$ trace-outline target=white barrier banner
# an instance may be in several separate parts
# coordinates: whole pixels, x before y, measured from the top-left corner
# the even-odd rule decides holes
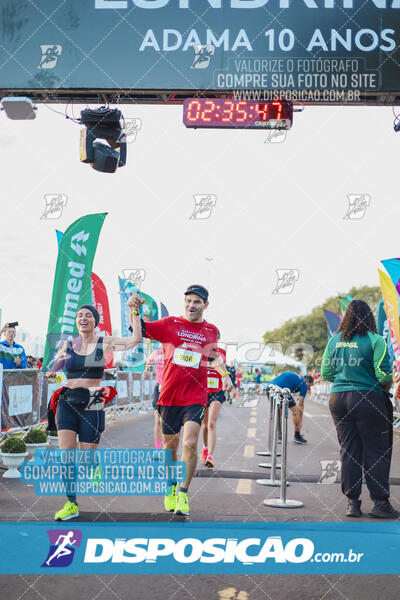
[[[29,413],[31,413],[33,409],[32,405],[33,393],[32,385],[21,385],[17,386],[11,386],[8,388],[9,398],[9,416],[14,416]]]
[[[116,388],[118,395],[120,399],[124,398],[128,398],[128,394],[127,381],[125,380],[120,380],[116,381]]]
[[[140,397],[141,387],[141,381],[137,379],[133,380],[133,396],[136,397]]]

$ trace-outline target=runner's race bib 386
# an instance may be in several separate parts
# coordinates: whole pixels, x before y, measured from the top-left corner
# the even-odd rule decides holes
[[[209,377],[208,378],[208,388],[210,389],[214,388],[218,388],[219,386],[219,381],[217,378]]]
[[[201,353],[195,352],[182,348],[176,348],[174,352],[173,363],[182,366],[188,366],[194,368],[198,368],[200,363],[201,357]]]

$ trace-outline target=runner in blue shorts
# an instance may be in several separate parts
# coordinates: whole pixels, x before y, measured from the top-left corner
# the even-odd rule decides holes
[[[304,400],[307,393],[311,388],[314,382],[313,378],[309,375],[301,376],[294,372],[289,371],[282,373],[269,382],[269,384],[278,385],[281,389],[288,388],[293,393],[299,393],[298,404],[291,395],[289,405],[292,412],[292,417],[295,431],[294,435],[293,442],[299,444],[306,444],[307,440],[301,435],[301,430],[303,418],[304,406]]]

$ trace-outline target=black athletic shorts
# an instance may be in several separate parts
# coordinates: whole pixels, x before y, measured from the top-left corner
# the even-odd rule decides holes
[[[158,383],[156,383],[153,393],[153,400],[152,405],[153,409],[157,409],[156,404],[157,406],[158,398],[159,400],[160,387]]]
[[[207,403],[207,407],[209,407],[213,401],[219,401],[222,405],[224,401],[225,403],[226,397],[225,392],[222,390],[218,390],[220,391],[209,393],[208,396]]]
[[[166,406],[158,405],[157,407],[160,417],[162,428],[162,433],[166,435],[178,434],[183,425],[188,421],[192,421],[201,425],[204,416],[205,408],[203,405],[197,404],[181,406]]]
[[[87,408],[71,404],[65,398],[60,398],[57,406],[56,421],[58,430],[71,430],[78,434],[80,442],[98,444],[100,440],[101,435],[105,428],[105,414],[102,405],[97,407]]]
[[[297,406],[297,404],[295,400],[291,394],[289,397],[289,405],[288,403],[289,408],[291,408]],[[283,404],[283,396],[281,396],[282,402]]]

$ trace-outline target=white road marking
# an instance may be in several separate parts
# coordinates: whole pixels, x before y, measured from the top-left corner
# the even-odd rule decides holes
[[[246,445],[244,448],[243,457],[248,458],[253,458],[254,456],[254,446],[252,445]]]
[[[305,416],[309,418],[331,418],[331,415],[329,414],[315,414],[309,413],[305,411],[303,412],[304,416]]]
[[[237,495],[238,494],[251,494],[252,492],[252,480],[248,479],[239,479],[236,490]]]

